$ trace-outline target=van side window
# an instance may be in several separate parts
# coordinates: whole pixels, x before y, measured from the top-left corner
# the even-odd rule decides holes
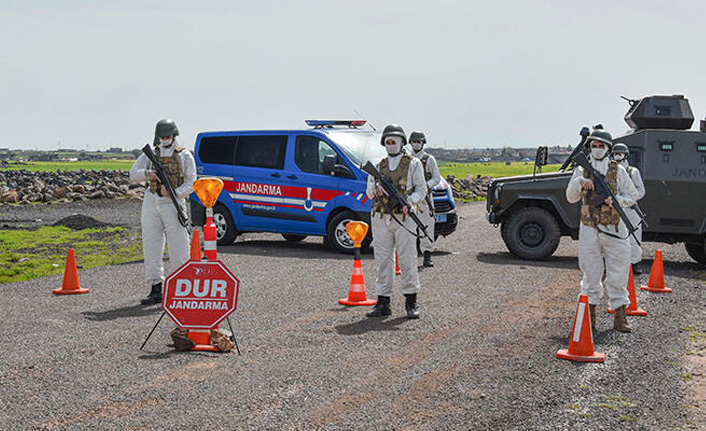
[[[250,136],[239,136],[235,161],[236,165],[277,169],[283,169],[288,136],[260,135],[254,135]]]
[[[202,137],[199,149],[199,159],[204,163],[210,163],[232,165],[234,162],[235,149],[237,140],[237,136],[219,136],[217,137]]]
[[[330,155],[337,156],[337,153],[332,149],[328,143],[314,136],[301,135],[296,137],[295,150],[295,163],[303,172],[321,174],[325,174],[323,168],[323,163],[325,156]]]

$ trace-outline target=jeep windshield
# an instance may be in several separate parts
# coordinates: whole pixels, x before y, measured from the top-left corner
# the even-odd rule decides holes
[[[343,132],[327,131],[327,136],[332,139],[349,158],[359,167],[369,161],[376,165],[380,160],[386,156],[386,152],[383,146],[380,145],[380,134],[373,132]]]

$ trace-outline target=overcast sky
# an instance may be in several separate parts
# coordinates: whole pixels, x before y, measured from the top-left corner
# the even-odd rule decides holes
[[[183,143],[190,149],[200,131],[303,127],[306,118],[353,118],[356,110],[380,129],[387,123],[400,123],[406,131],[425,130],[431,146],[446,148],[557,145],[576,144],[580,127],[601,122],[616,135],[628,129],[622,118],[628,106],[619,96],[640,97],[651,94],[684,94],[690,101],[697,121],[706,115],[706,1],[655,1],[595,0],[590,1],[352,0],[243,1],[231,0],[107,1],[1,0],[0,13],[0,147],[36,149],[74,148],[78,149],[137,148],[152,140],[155,123],[166,116],[177,121]]]

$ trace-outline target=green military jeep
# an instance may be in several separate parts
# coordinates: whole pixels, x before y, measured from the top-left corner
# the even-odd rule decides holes
[[[680,95],[645,97],[639,100],[629,100],[630,107],[624,119],[632,129],[626,134],[614,138],[613,143],[625,143],[630,149],[629,164],[640,169],[647,193],[638,203],[646,218],[646,224],[643,228],[643,241],[674,243],[683,242],[689,255],[702,265],[706,265],[706,250],[704,240],[706,233],[706,121],[701,121],[700,131],[690,131],[694,118],[687,99]],[[502,237],[509,250],[520,259],[543,260],[551,256],[557,248],[562,234],[578,239],[580,203],[568,204],[565,193],[572,167],[557,172],[495,179],[488,188],[487,201],[487,216],[490,223],[501,226]],[[574,152],[583,151],[583,139]],[[539,159],[535,165],[543,165]],[[570,165],[567,159],[563,167]],[[582,135],[588,134],[585,127]]]

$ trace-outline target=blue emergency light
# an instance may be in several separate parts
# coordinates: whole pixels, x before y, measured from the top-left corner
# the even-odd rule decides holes
[[[350,128],[354,128],[361,127],[366,124],[366,120],[305,120],[305,122],[308,126],[316,128],[329,128],[335,126],[346,126]]]

